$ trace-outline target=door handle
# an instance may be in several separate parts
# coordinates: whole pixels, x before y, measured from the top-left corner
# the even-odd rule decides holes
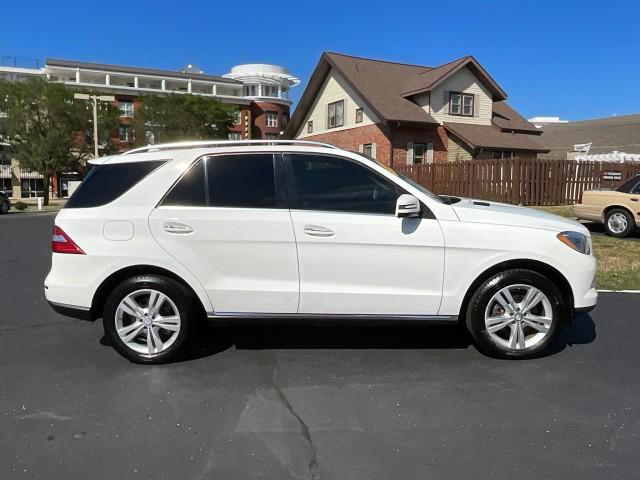
[[[310,236],[321,237],[331,237],[335,235],[333,231],[325,227],[320,226],[316,225],[305,225],[303,229],[304,233]]]
[[[631,201],[637,202],[640,200],[637,198],[631,198]]]
[[[193,232],[193,228],[185,224],[177,222],[165,222],[163,225],[163,230],[168,233],[177,234],[187,234]]]

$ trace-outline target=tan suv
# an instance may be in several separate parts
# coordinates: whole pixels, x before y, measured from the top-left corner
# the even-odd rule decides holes
[[[630,179],[617,189],[609,191],[584,191],[580,203],[575,205],[574,209],[576,217],[604,224],[606,233],[615,237],[627,237],[640,223],[640,173]]]

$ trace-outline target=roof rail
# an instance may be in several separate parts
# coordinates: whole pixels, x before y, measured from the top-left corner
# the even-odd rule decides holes
[[[304,145],[337,149],[338,147],[330,144],[312,141],[298,140],[220,140],[206,141],[188,141],[144,146],[124,152],[123,155],[139,153],[190,148],[199,148],[225,146],[282,145]]]

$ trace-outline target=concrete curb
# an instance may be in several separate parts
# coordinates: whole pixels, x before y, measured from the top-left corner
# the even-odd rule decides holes
[[[614,290],[598,289],[597,292],[602,293],[619,293],[636,294],[640,294],[640,290]]]

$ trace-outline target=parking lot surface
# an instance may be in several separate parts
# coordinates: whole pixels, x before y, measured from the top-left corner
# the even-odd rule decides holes
[[[208,328],[193,345],[186,360],[165,366],[133,366],[102,341],[102,324],[69,319],[51,312],[43,297],[42,282],[50,265],[49,238],[53,214],[0,216],[0,479],[59,479],[148,478],[161,479],[416,479],[640,478],[640,295],[602,294],[597,311],[577,317],[552,356],[530,361],[498,361],[481,356],[457,328],[417,326],[371,327],[252,326]]]

